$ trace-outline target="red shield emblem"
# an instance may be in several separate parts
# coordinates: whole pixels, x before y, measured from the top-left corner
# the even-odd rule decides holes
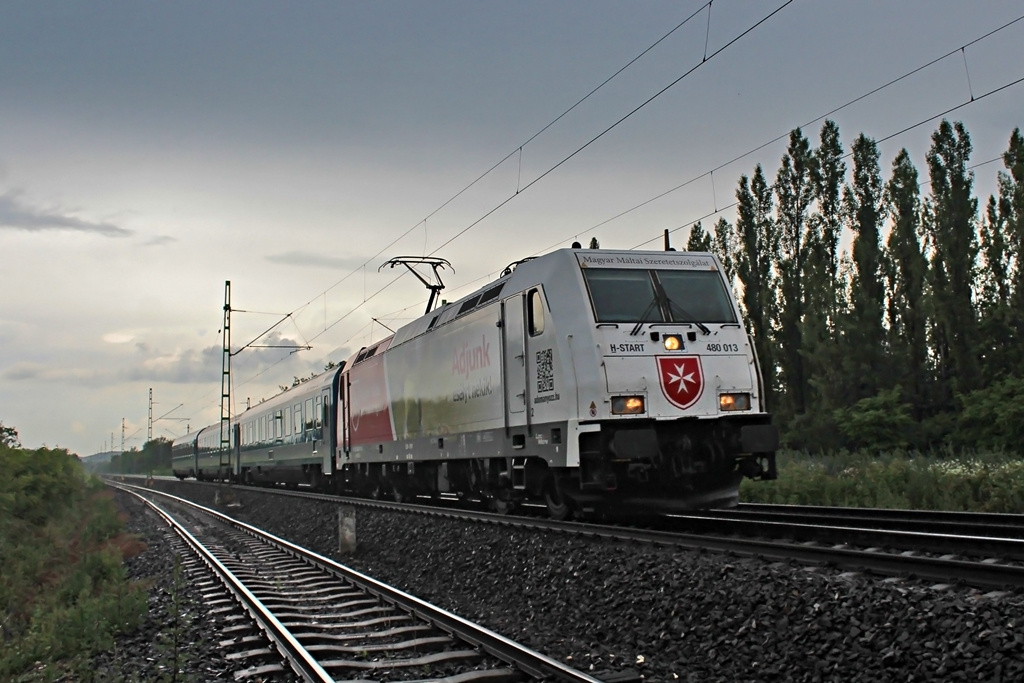
[[[693,405],[701,396],[704,385],[704,380],[699,356],[673,356],[671,357],[657,357],[661,387],[665,396],[673,405],[684,409]]]

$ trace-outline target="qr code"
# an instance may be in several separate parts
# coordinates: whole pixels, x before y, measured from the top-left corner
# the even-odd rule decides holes
[[[537,378],[537,392],[541,393],[554,391],[555,386],[554,379],[552,355],[552,348],[536,352]]]

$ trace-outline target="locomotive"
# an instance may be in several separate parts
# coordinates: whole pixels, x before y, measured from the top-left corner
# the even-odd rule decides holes
[[[460,300],[444,303],[377,343],[360,349],[341,365],[232,417],[229,454],[221,451],[220,423],[175,440],[172,452],[175,475],[269,484],[304,485],[337,492],[395,499],[456,497],[483,500],[502,513],[526,502],[544,504],[554,519],[584,512],[651,512],[735,506],[741,478],[774,479],[778,432],[766,410],[757,359],[720,261],[711,253],[570,249],[558,250],[511,266],[496,280]]]

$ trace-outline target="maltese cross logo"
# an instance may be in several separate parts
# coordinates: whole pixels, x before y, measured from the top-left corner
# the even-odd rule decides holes
[[[660,384],[665,396],[673,405],[684,409],[693,405],[700,397],[703,390],[704,382],[700,360],[700,356],[657,357],[659,370]]]

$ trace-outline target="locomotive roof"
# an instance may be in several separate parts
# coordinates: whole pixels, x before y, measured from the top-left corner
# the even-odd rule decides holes
[[[558,282],[565,284],[569,281],[578,284],[580,268],[593,267],[660,268],[676,268],[721,270],[718,260],[713,254],[706,252],[616,250],[564,248],[518,262],[508,267],[502,276],[459,299],[445,304],[398,329],[392,338],[384,340],[392,346],[398,345],[505,296],[539,285],[550,287]]]

